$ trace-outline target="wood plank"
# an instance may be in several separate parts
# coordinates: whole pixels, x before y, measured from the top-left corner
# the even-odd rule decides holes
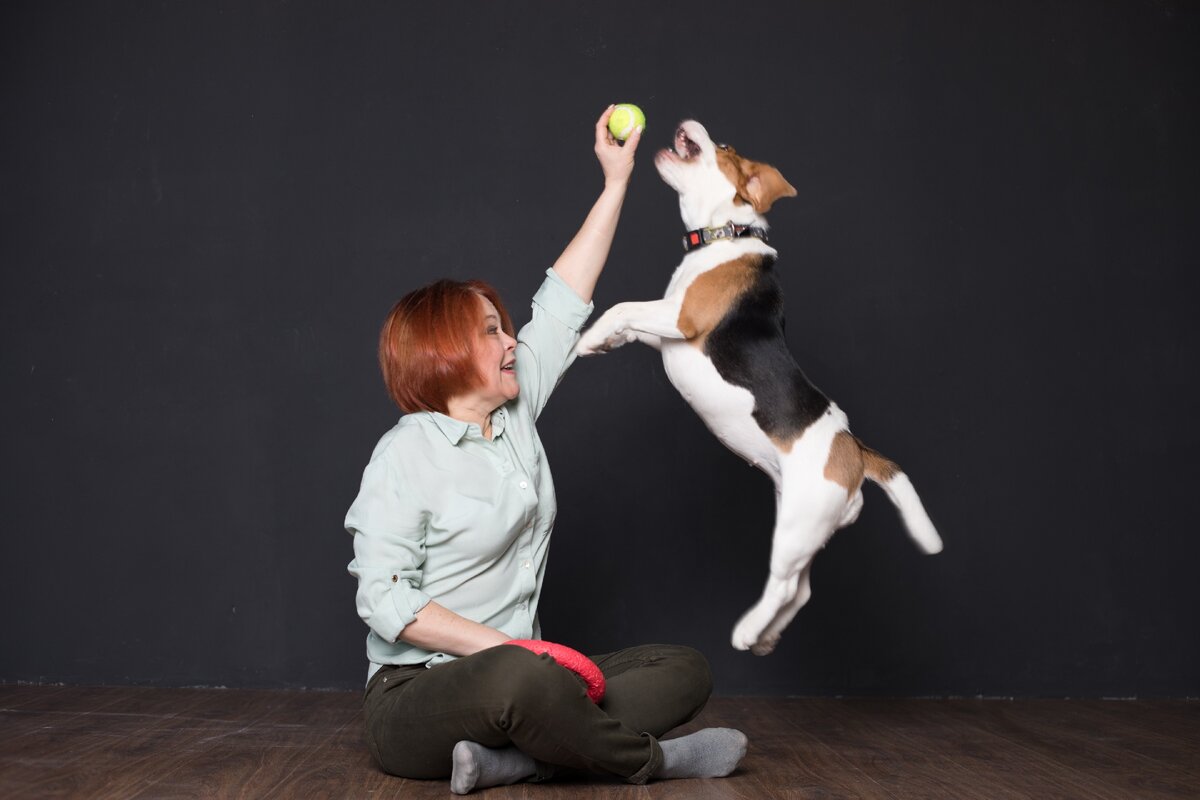
[[[1200,751],[1200,701],[1072,700],[1070,704],[1078,717],[1087,717],[1093,725],[1120,735],[1132,736],[1147,743],[1158,741],[1170,749],[1184,741]]]
[[[72,687],[60,685],[12,684],[0,684],[0,711],[19,709],[30,703],[42,704],[55,695],[70,691]]]
[[[177,690],[135,689],[120,689],[115,701],[76,714],[57,709],[43,711],[41,717],[47,721],[22,741],[4,745],[0,750],[4,769],[0,788],[39,797],[104,796],[110,783],[126,783],[131,777],[172,757],[172,748],[180,744],[178,738],[166,735],[172,728],[190,731],[193,737],[215,734],[212,724],[201,717],[193,718],[187,715],[212,701],[202,694],[179,695]],[[78,708],[94,706],[94,694],[90,689],[77,692]]]
[[[847,757],[845,743],[836,716],[832,711],[836,706],[836,700],[788,698],[715,698],[710,704],[712,714],[708,723],[744,730],[750,740],[747,757],[740,770],[753,778],[758,797],[778,797],[787,800],[799,797],[838,797],[868,800],[887,797],[885,790],[864,768],[863,764]]]
[[[289,693],[258,691],[238,691],[225,698],[224,692],[213,693],[179,725],[164,732],[173,743],[170,760],[163,759],[111,786],[111,797],[265,796],[303,764],[306,756],[329,736],[328,725],[342,726],[354,717],[344,695],[331,698],[328,693]]]
[[[885,700],[862,699],[848,701],[838,710],[841,715],[855,718],[874,729],[874,735],[895,751],[903,768],[880,778],[894,795],[905,796],[995,798],[1064,798],[1086,796],[1102,799],[1106,797],[1103,784],[1082,788],[1074,776],[1062,774],[1061,766],[1047,760],[1035,750],[996,735],[977,723],[971,711],[984,701]]]
[[[1195,743],[1200,739],[1200,704],[1177,701],[1154,702],[921,700],[715,697],[702,715],[675,735],[712,725],[742,728],[752,740],[746,760],[734,775],[722,780],[662,781],[639,787],[601,778],[492,788],[486,796],[495,800],[586,798],[631,800],[824,800],[828,798],[988,798],[1194,798],[1200,777]],[[386,775],[370,760],[364,740],[360,693],[163,689],[136,687],[20,687],[0,687],[0,796],[49,798],[364,797],[444,800],[449,791],[445,781],[410,781]]]
[[[14,691],[15,703],[5,704],[0,711],[0,743],[12,738],[21,738],[38,729],[54,729],[58,726],[69,726],[72,718],[81,714],[96,713],[123,701],[128,690],[124,688],[101,687],[96,689],[75,687],[22,687],[25,691]]]
[[[988,703],[968,709],[960,704],[949,707],[956,714],[947,722],[955,728],[962,724],[962,714],[969,713],[975,722],[989,732],[1023,749],[1031,755],[1031,762],[1057,776],[1061,785],[1068,785],[1074,795],[1121,800],[1134,796],[1143,798],[1196,798],[1196,782],[1188,777],[1188,770],[1180,766],[1188,761],[1188,746],[1180,742],[1174,750],[1175,756],[1169,761],[1148,759],[1141,754],[1105,742],[1101,731],[1074,721],[1079,713],[1077,701],[1020,700]]]

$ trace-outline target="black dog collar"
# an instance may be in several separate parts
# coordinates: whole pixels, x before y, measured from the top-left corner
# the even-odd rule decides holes
[[[730,221],[723,226],[714,228],[705,228],[688,231],[682,239],[685,252],[691,252],[715,241],[746,237],[748,236],[758,238],[766,243],[768,239],[766,230],[762,228],[735,224]]]

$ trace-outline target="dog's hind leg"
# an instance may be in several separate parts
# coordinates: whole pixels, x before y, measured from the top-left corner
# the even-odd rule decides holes
[[[783,632],[793,620],[799,611],[808,601],[811,596],[811,581],[812,559],[810,558],[800,575],[799,586],[796,596],[792,602],[779,611],[761,636],[762,641],[770,643],[770,649],[774,649]],[[863,497],[860,489],[851,499],[834,528],[830,534],[850,525],[857,520],[863,506]]]
[[[754,653],[764,655],[772,651],[777,644],[783,631],[792,621],[800,610],[808,601],[811,596],[811,584],[810,579],[812,564],[811,559],[808,564],[800,573],[797,592],[792,601],[778,611],[775,616],[760,636],[760,644],[757,649],[751,648]]]
[[[760,600],[739,620],[733,632],[732,645],[737,649],[750,650],[757,655],[766,655],[773,651],[784,628],[808,600],[811,595],[809,572],[812,560],[837,527],[845,505],[844,492],[827,483],[790,486],[786,470],[783,476],[770,562],[770,574]]]

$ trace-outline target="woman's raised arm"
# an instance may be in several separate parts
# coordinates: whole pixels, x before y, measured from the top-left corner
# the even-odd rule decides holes
[[[613,138],[607,127],[614,106],[608,106],[595,125],[595,151],[604,173],[605,186],[582,226],[552,267],[566,283],[586,302],[591,302],[595,286],[607,259],[634,164],[634,156],[642,134],[640,127],[628,138],[623,146]]]

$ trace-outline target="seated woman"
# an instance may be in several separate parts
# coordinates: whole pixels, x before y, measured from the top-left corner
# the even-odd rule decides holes
[[[525,780],[545,780],[564,768],[619,776],[635,784],[661,778],[725,776],[743,757],[747,740],[739,731],[714,728],[660,743],[659,737],[698,715],[711,694],[711,677],[704,657],[689,647],[646,645],[592,658],[608,685],[603,701],[594,704],[579,677],[550,658],[505,642],[541,637],[537,613],[556,505],[552,480],[535,422],[573,358],[573,348],[592,309],[591,294],[609,253],[641,131],[620,147],[606,129],[611,106],[596,123],[595,147],[606,185],[583,225],[534,295],[532,320],[517,335],[497,293],[485,283],[442,280],[405,295],[390,312],[380,335],[380,360],[387,389],[405,415],[377,444],[345,523],[355,542],[349,572],[358,579],[357,608],[367,626],[368,681],[365,699],[366,737],[372,754],[386,772],[411,779],[450,778],[454,793]]]

